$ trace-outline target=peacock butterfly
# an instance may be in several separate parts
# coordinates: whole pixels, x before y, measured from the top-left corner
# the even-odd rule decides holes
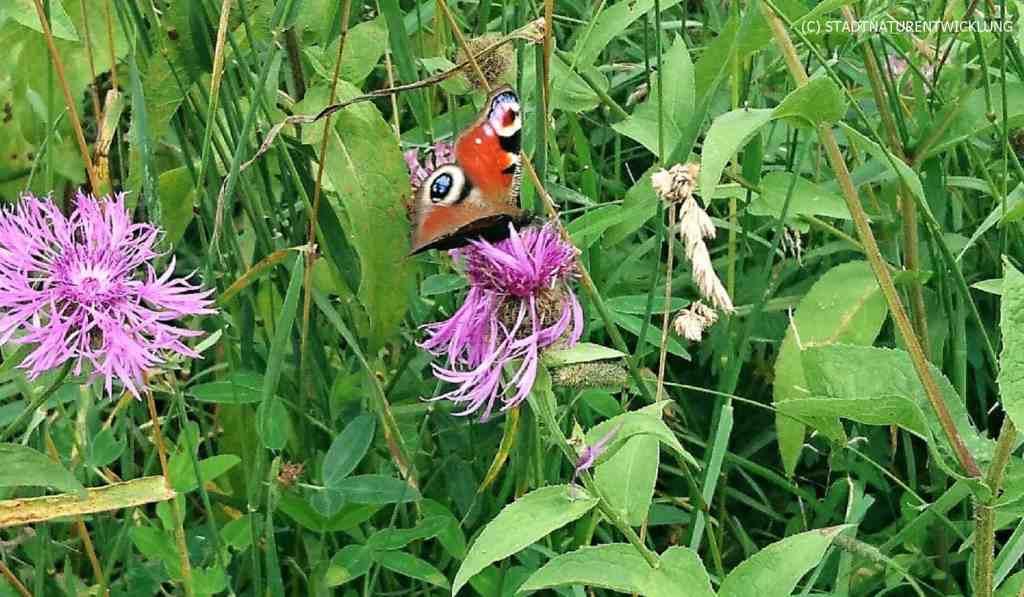
[[[508,224],[526,219],[518,204],[521,175],[520,137],[522,125],[518,96],[510,87],[502,87],[492,93],[477,120],[459,136],[454,145],[455,163],[438,167],[423,181],[414,198],[412,207],[413,229],[410,255],[432,249],[450,249],[465,245],[473,238],[498,240],[508,235]]]

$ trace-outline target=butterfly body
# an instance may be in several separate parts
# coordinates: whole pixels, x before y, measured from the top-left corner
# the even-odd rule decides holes
[[[439,167],[424,180],[414,198],[412,247],[411,255],[431,249],[449,249],[465,245],[473,238],[496,240],[508,235],[508,223],[521,220],[524,214],[518,205],[520,170],[520,141],[521,121],[519,100],[514,91],[507,87],[498,90],[491,95],[482,113],[474,123],[457,138],[454,147],[455,163]]]

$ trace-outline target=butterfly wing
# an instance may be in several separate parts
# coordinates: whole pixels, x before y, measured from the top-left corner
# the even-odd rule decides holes
[[[430,249],[445,249],[466,245],[471,238],[499,239],[508,234],[508,223],[519,219],[523,215],[518,206],[521,119],[518,98],[510,88],[502,88],[492,94],[483,112],[474,124],[461,134],[455,145],[455,164],[439,167],[424,181],[416,195],[413,212],[412,255]]]

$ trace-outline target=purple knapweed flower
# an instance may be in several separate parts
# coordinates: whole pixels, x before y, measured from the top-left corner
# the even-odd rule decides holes
[[[588,470],[594,466],[597,460],[606,450],[610,442],[623,426],[623,423],[619,423],[593,444],[585,447],[581,450],[576,463],[572,483],[574,483],[580,474],[584,471]]]
[[[103,200],[78,192],[71,216],[65,216],[51,199],[25,195],[17,204],[0,209],[0,343],[12,342],[36,345],[20,365],[31,379],[62,364],[73,362],[76,376],[88,362],[92,375],[104,377],[106,394],[112,395],[112,381],[115,377],[138,398],[144,372],[165,361],[166,350],[196,359],[199,355],[182,343],[183,338],[197,336],[203,332],[173,326],[169,322],[185,316],[212,313],[210,294],[182,278],[173,278],[174,261],[159,275],[151,263],[159,254],[154,248],[161,230],[150,224],[132,222],[122,194]]]
[[[481,420],[489,418],[497,398],[501,396],[504,410],[514,407],[525,399],[532,387],[536,376],[540,351],[560,341],[569,347],[579,341],[583,326],[583,316],[580,304],[568,283],[576,275],[575,262],[576,249],[550,225],[518,231],[510,224],[510,237],[493,244],[484,240],[473,240],[468,246],[450,251],[453,258],[462,263],[471,287],[462,305],[450,319],[425,326],[428,337],[420,346],[436,355],[447,355],[447,365],[433,365],[436,378],[458,385],[455,389],[434,399],[447,399],[465,406],[460,415],[472,414],[482,409]],[[516,370],[504,381],[506,365],[519,360]]]
[[[404,152],[403,156],[410,173],[411,184],[414,189],[418,189],[424,180],[437,168],[455,162],[453,145],[449,142],[442,141],[435,144],[427,157],[421,162],[419,158],[419,150],[411,149]]]

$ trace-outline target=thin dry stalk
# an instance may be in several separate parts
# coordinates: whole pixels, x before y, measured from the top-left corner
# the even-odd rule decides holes
[[[34,0],[37,14],[50,55],[53,64],[57,75],[81,156],[86,167],[88,177],[92,188],[97,189],[99,185],[91,155],[87,144],[76,107],[75,101],[71,93],[67,80],[63,63],[56,47],[51,29],[41,0]]]
[[[17,591],[24,597],[32,597],[32,593],[20,581],[1,559],[0,562],[0,572]]]
[[[666,275],[664,291],[664,298],[661,333],[661,339],[659,351],[659,362],[655,401],[661,401],[663,397],[663,387],[667,357],[669,321],[672,285],[672,277],[674,262],[674,247],[675,243],[672,234],[676,226],[676,210],[673,206],[669,206],[669,232],[666,236],[668,243],[666,266]]]

